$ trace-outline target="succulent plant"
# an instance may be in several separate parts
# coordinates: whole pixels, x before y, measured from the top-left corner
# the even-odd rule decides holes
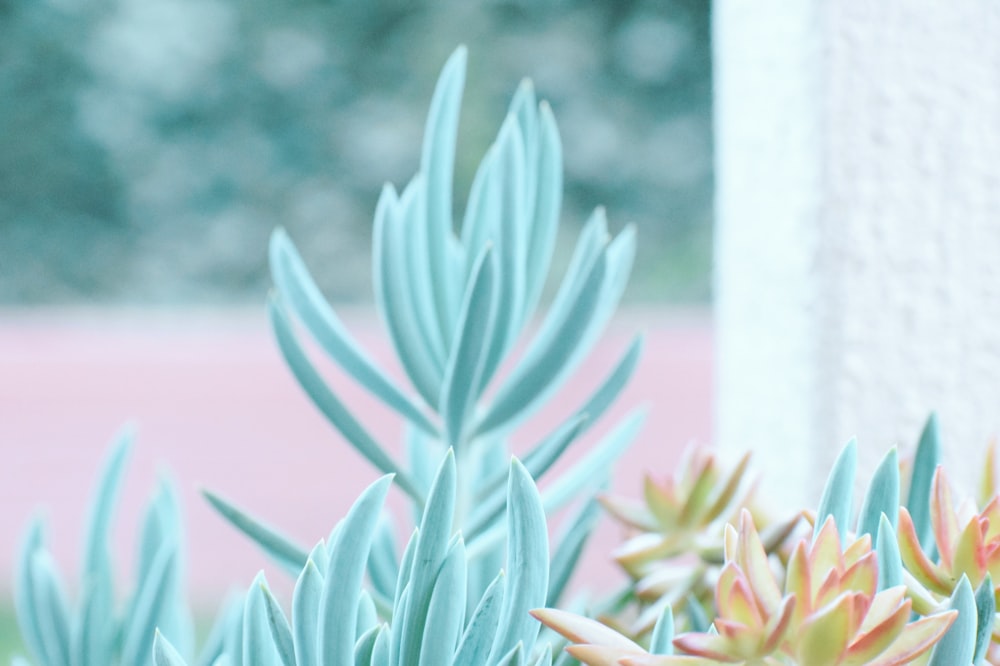
[[[126,429],[111,447],[90,507],[85,535],[78,601],[70,604],[53,558],[45,545],[44,526],[40,518],[32,522],[21,550],[15,581],[15,606],[21,634],[34,662],[40,666],[80,666],[101,665],[140,666],[151,663],[149,649],[156,627],[171,631],[185,655],[192,651],[193,635],[190,614],[183,600],[180,521],[176,497],[169,483],[162,480],[145,514],[138,545],[136,583],[124,606],[120,606],[114,591],[115,576],[109,545],[109,534],[127,458],[132,445],[132,433]]]
[[[522,335],[537,309],[549,268],[559,222],[562,181],[561,143],[551,110],[545,102],[538,104],[530,81],[520,85],[494,144],[489,148],[474,178],[459,234],[454,227],[452,195],[457,125],[465,72],[466,50],[460,47],[445,64],[430,105],[419,172],[401,192],[386,184],[375,211],[373,260],[376,303],[410,386],[400,385],[361,347],[320,292],[289,237],[280,229],[271,237],[270,260],[275,289],[268,310],[279,347],[293,373],[311,400],[354,449],[382,472],[394,474],[396,484],[411,500],[420,521],[432,480],[431,462],[452,449],[458,476],[453,528],[461,530],[469,546],[471,600],[485,592],[503,558],[506,461],[512,450],[510,436],[559,389],[594,344],[617,305],[629,276],[636,243],[631,227],[613,238],[608,232],[604,211],[598,208],[583,227],[567,272],[535,333],[525,342]],[[637,337],[592,395],[547,436],[520,456],[533,479],[544,479],[567,449],[614,403],[636,366],[642,341]],[[299,328],[304,330],[349,376],[395,411],[405,424],[406,456],[395,456],[356,419],[319,372],[302,345]],[[584,457],[555,479],[546,479],[541,502],[548,514],[607,485],[612,464],[633,440],[643,416],[634,412],[593,447]],[[211,504],[295,576],[304,566],[310,552],[211,492]],[[551,603],[558,599],[598,515],[589,505],[570,518],[553,560]],[[392,593],[395,536],[383,522],[372,560],[374,592],[388,598]]]
[[[754,485],[747,477],[750,455],[746,453],[732,470],[724,471],[717,457],[709,449],[690,446],[673,472],[660,483],[648,474],[644,481],[643,502],[603,495],[601,502],[611,516],[636,533],[611,554],[634,581],[635,594],[644,608],[629,627],[629,633],[638,637],[651,630],[667,605],[676,612],[687,604],[710,598],[712,584],[723,562],[722,542],[726,524],[738,515],[740,508],[749,506]],[[792,532],[799,521],[799,514],[768,526],[764,539],[767,552],[775,551]]]
[[[474,598],[474,611],[466,616],[468,562],[466,545],[461,533],[451,532],[457,497],[456,457],[449,450],[433,481],[422,522],[409,541],[389,607],[379,607],[362,583],[391,477],[386,475],[368,487],[325,542],[321,540],[311,552],[294,588],[290,622],[268,587],[262,571],[246,596],[240,654],[227,656],[232,666],[386,666],[393,665],[454,666],[548,665],[553,662],[551,645],[534,650],[540,626],[527,612],[546,601],[548,581],[548,555],[546,521],[539,494],[527,470],[516,459],[511,463],[507,489],[507,569],[496,574],[483,596]],[[158,636],[154,648],[155,666],[181,666],[186,663],[163,636]]]

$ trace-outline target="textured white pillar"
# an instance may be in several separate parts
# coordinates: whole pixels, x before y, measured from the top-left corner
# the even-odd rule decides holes
[[[1000,432],[1000,3],[992,1],[837,0],[718,0],[714,5],[717,172],[716,288],[717,366],[716,434],[723,449],[752,450],[773,494],[782,500],[814,503],[829,464],[850,435],[859,437],[864,480],[890,444],[911,448],[929,411],[939,412],[948,464],[958,482],[972,479],[988,440]]]

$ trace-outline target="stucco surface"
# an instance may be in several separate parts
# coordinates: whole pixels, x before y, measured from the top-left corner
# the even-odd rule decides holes
[[[1000,4],[983,1],[944,3],[892,0],[876,3],[857,2],[752,3],[729,0],[717,3],[715,18],[718,149],[717,342],[717,431],[722,447],[752,447],[788,475],[788,498],[813,502],[829,463],[849,436],[859,436],[863,467],[870,471],[890,445],[911,449],[930,410],[939,412],[950,472],[963,484],[973,479],[988,441],[1000,431],[1000,268]]]

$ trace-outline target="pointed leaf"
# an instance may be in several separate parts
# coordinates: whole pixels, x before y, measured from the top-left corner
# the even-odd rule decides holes
[[[266,554],[287,572],[296,576],[304,565],[309,554],[301,547],[269,526],[255,519],[237,507],[208,490],[203,490],[202,495],[221,516],[259,545]]]
[[[814,538],[818,536],[828,516],[833,517],[843,544],[850,529],[853,488],[857,463],[857,442],[853,437],[847,444],[837,458],[828,477],[817,513],[814,531]]]
[[[169,642],[162,635],[158,630],[156,630],[153,643],[153,660],[154,666],[187,666],[185,661]]]
[[[350,664],[352,660],[360,593],[367,561],[379,517],[392,477],[384,476],[368,487],[357,500],[342,522],[337,541],[330,554],[330,559],[322,593],[318,640],[321,647],[321,664]]]
[[[308,360],[291,332],[287,317],[273,298],[269,304],[270,317],[281,351],[300,384],[322,413],[341,433],[355,449],[381,471],[387,474],[395,474],[398,486],[421,505],[423,500],[419,491],[407,474],[399,470],[395,462],[361,425],[324,382]]]
[[[270,245],[270,262],[273,281],[277,289],[317,342],[338,364],[341,368],[377,397],[408,420],[432,435],[437,435],[437,430],[417,405],[413,403],[388,375],[366,354],[360,345],[350,334],[339,318],[323,297],[286,232],[279,228],[272,235]]]
[[[978,616],[975,595],[967,577],[963,576],[949,600],[950,607],[958,612],[957,618],[933,649],[928,666],[954,666],[971,664],[975,655],[977,639],[977,624]]]
[[[295,659],[297,666],[320,666],[318,638],[319,632],[319,612],[323,588],[323,578],[312,558],[309,557],[298,578],[293,592],[292,613],[292,625]]]
[[[475,610],[472,614],[463,634],[453,662],[454,665],[484,663],[494,640],[505,594],[505,577],[502,570],[486,589]]]
[[[869,486],[860,510],[858,522],[857,537],[868,533],[872,536],[874,548],[878,549],[879,533],[879,524],[882,516],[888,517],[892,527],[895,528],[895,520],[899,513],[900,491],[899,466],[897,450],[893,446],[885,456],[876,470]]]
[[[913,520],[915,529],[923,549],[929,552],[934,546],[934,540],[930,512],[931,485],[940,459],[940,435],[937,416],[931,413],[922,432],[915,455],[906,506]]]

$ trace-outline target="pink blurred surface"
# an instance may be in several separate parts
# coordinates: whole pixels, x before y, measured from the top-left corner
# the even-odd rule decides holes
[[[256,312],[131,312],[99,311],[0,311],[0,595],[8,596],[17,548],[30,518],[40,512],[46,520],[49,540],[66,579],[75,582],[86,507],[109,442],[124,423],[133,422],[137,433],[114,530],[114,554],[123,571],[130,572],[137,524],[159,477],[166,475],[180,492],[186,528],[188,584],[195,605],[210,611],[227,591],[246,588],[257,569],[265,568],[276,587],[287,589],[285,577],[246,540],[212,511],[198,493],[203,487],[214,490],[308,546],[328,533],[359,492],[380,474],[350,448],[312,405],[284,365],[263,315]],[[574,447],[583,454],[630,409],[645,404],[649,414],[637,442],[616,468],[614,490],[622,495],[639,496],[642,473],[666,474],[687,442],[711,442],[712,341],[708,316],[702,312],[633,310],[620,313],[587,361],[548,407],[513,434],[515,450],[534,443],[579,406],[613,365],[638,330],[645,334],[644,353],[632,382],[610,413]],[[381,443],[399,451],[401,421],[317,354],[312,355],[333,387]],[[620,541],[621,531],[604,519],[590,546],[573,586],[608,592],[623,579],[607,556]],[[363,309],[341,312],[350,330],[393,375],[402,375],[374,314]],[[395,490],[396,515],[405,504]]]

